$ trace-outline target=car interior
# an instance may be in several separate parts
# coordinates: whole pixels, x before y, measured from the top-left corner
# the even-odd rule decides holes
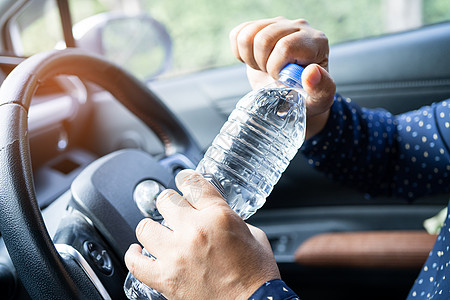
[[[79,35],[73,30],[68,1],[57,1],[67,49],[45,51],[29,57],[18,53],[15,47],[14,18],[28,5],[40,5],[40,1],[4,1],[0,6],[1,53],[0,58],[0,283],[3,299],[125,299],[123,283],[128,272],[122,259],[130,244],[136,243],[135,226],[144,217],[132,196],[136,186],[144,180],[154,180],[166,188],[175,188],[174,177],[181,169],[194,169],[240,98],[251,90],[244,65],[237,64],[174,76],[160,76],[169,66],[171,47],[168,32],[153,18],[134,18],[155,27],[168,58],[152,69],[154,77],[145,81],[133,75],[96,43],[104,37],[107,24],[131,18],[123,15],[104,15],[89,24],[89,30]],[[427,196],[412,201],[391,197],[374,197],[330,181],[326,176],[314,170],[299,153],[292,161],[262,208],[246,222],[263,229],[269,239],[283,279],[302,299],[405,299],[437,236],[424,231],[423,221],[439,213],[448,204],[448,195]],[[450,97],[450,22],[440,22],[411,30],[343,42],[331,45],[329,70],[337,85],[337,92],[364,107],[385,109],[397,115]]]

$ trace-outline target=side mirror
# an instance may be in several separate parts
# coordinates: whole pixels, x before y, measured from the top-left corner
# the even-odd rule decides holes
[[[160,23],[148,15],[142,14],[133,16],[125,15],[121,13],[102,13],[83,20],[73,26],[73,33],[78,47],[88,50],[101,55],[122,67],[126,69],[138,78],[144,80],[149,80],[164,72],[170,67],[172,58],[172,41],[164,25]]]

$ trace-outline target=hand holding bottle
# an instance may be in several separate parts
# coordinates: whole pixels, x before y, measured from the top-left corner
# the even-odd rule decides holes
[[[281,17],[276,18],[259,20],[243,23],[232,30],[230,34],[231,47],[235,56],[248,65],[247,74],[251,85],[255,89],[265,86],[270,82],[277,79],[281,69],[289,63],[295,63],[306,67],[302,75],[303,87],[309,96],[306,100],[307,120],[306,129],[306,138],[311,137],[324,128],[329,115],[329,109],[333,102],[336,86],[328,71],[328,55],[329,51],[328,40],[323,33],[313,28],[304,20],[288,20]]]
[[[137,237],[144,247],[159,259],[154,260],[142,254],[139,245],[132,245],[126,254],[125,261],[128,268],[141,281],[161,292],[169,299],[246,299],[264,282],[280,277],[279,272],[268,241],[264,233],[260,230],[245,223],[228,205],[213,186],[198,173],[191,170],[186,170],[179,173],[176,178],[176,183],[183,196],[172,190],[167,190],[160,195],[156,204],[171,230],[150,219],[143,219],[136,229]]]

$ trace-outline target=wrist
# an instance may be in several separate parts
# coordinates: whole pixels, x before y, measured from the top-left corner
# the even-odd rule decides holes
[[[248,299],[251,300],[275,299],[284,300],[295,300],[293,299],[299,300],[299,299],[295,292],[286,285],[282,280],[278,278],[279,279],[274,279],[263,283]]]
[[[241,282],[245,282],[247,283],[241,286],[237,290],[241,291],[237,297],[235,299],[243,300],[248,299],[255,293],[268,282],[271,282],[275,280],[281,280],[279,272],[270,272],[270,270],[268,270],[264,275],[257,278],[253,278],[250,280],[241,280]]]
[[[323,130],[325,126],[327,123],[330,113],[330,109],[329,109],[323,113],[311,117],[307,117],[306,126],[306,133],[305,138],[306,140],[314,136]]]

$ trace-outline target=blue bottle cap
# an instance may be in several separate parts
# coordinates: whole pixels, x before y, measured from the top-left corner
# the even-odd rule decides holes
[[[301,78],[304,68],[298,65],[293,63],[289,63],[280,71],[280,75],[284,75],[288,76],[301,83]]]

